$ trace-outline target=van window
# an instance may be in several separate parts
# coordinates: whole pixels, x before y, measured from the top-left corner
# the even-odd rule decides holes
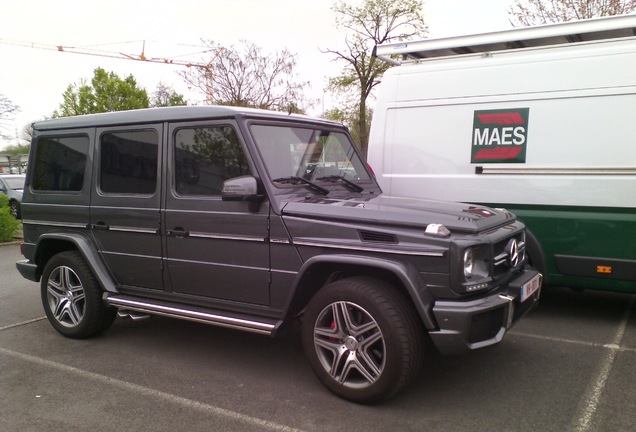
[[[148,130],[112,132],[102,134],[100,150],[100,190],[105,193],[132,194],[142,194],[149,195],[154,193],[156,188],[158,157],[158,134],[155,129]]]
[[[242,147],[234,129],[229,126],[219,126],[217,127],[202,127],[178,129],[175,134],[175,189],[178,195],[220,195],[222,190],[224,181],[236,177],[249,174],[250,169]]]
[[[57,136],[55,137],[40,137],[37,141],[37,151],[34,163],[32,186],[34,190],[43,191],[61,191],[78,192],[82,190],[89,144],[88,136]]]

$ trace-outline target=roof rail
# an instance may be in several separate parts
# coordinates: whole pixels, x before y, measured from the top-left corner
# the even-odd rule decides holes
[[[402,56],[402,61],[489,52],[522,48],[545,46],[619,38],[631,37],[636,35],[636,14],[630,14],[538,26],[472,35],[392,43],[374,46],[373,56],[394,65],[398,65],[403,62],[390,56]]]

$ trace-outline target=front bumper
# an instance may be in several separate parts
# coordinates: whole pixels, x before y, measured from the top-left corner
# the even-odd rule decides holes
[[[534,270],[525,270],[522,274],[508,284],[506,288],[478,299],[465,301],[436,301],[432,311],[440,329],[428,332],[438,350],[443,354],[456,354],[500,343],[508,330],[538,302],[540,296],[542,275]],[[528,287],[534,283],[536,291],[523,300],[521,299],[527,295]]]

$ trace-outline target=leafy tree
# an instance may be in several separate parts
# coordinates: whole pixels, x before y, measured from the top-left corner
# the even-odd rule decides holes
[[[355,114],[352,130],[357,137],[360,148],[365,156],[367,151],[370,120],[367,102],[383,73],[388,69],[389,65],[371,55],[373,47],[379,44],[412,38],[423,38],[427,30],[422,14],[422,2],[418,0],[365,0],[360,4],[352,5],[343,0],[336,2],[332,8],[336,14],[336,25],[348,32],[345,41],[346,48],[341,50],[328,49],[324,52],[334,55],[335,60],[346,63],[339,77],[330,78],[329,89],[345,97],[347,106],[351,106]]]
[[[212,56],[205,66],[193,66],[191,70],[180,73],[185,82],[203,93],[206,97],[206,102],[210,104],[250,107],[283,111],[301,112],[303,103],[302,93],[307,83],[297,81],[293,71],[296,65],[295,57],[286,48],[273,54],[264,54],[261,48],[250,42],[242,41],[242,47],[222,47],[211,41],[202,41],[211,48]]]
[[[13,144],[15,145],[11,145],[5,146],[5,147],[2,151],[2,153],[9,154],[15,156],[21,155],[24,154],[28,154],[30,150],[30,145],[28,144]]]
[[[626,14],[632,12],[636,9],[636,3],[632,0],[515,0],[513,5],[507,11],[511,17],[510,21],[513,26],[519,27],[561,22],[607,16]]]
[[[323,115],[323,118],[339,122],[347,126],[352,137],[355,143],[360,143],[361,139],[359,129],[357,128],[359,116],[358,114],[357,107],[353,104],[349,104],[344,108],[334,108],[326,111]],[[370,130],[370,120],[373,113],[372,109],[367,106],[367,110],[366,117],[369,121],[365,130],[367,137]]]
[[[158,107],[179,106],[188,105],[183,95],[176,93],[173,88],[167,85],[162,82],[159,82],[155,91],[152,97],[151,104],[152,107]]]
[[[96,68],[90,84],[83,80],[78,84],[70,84],[63,95],[63,102],[58,109],[53,113],[53,117],[59,117],[136,109],[149,107],[149,99],[146,90],[138,86],[135,78],[131,75],[123,79],[113,72],[107,72],[101,68]]]

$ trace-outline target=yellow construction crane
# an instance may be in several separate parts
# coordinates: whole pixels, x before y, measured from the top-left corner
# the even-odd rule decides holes
[[[95,56],[112,58],[133,60],[172,65],[176,65],[190,67],[196,67],[205,68],[209,67],[209,63],[202,63],[185,60],[180,60],[175,58],[147,57],[145,51],[145,41],[133,41],[136,42],[142,42],[142,49],[140,54],[126,54],[126,53],[95,49],[90,47],[70,46],[47,44],[42,43],[0,38],[0,44],[18,46],[37,49],[41,49],[62,52]],[[218,48],[208,48],[203,51],[189,55],[201,54],[218,50]],[[102,45],[117,45],[116,44],[104,44]]]
[[[196,53],[186,54],[191,55],[202,54],[216,51],[216,53],[209,62],[205,63],[166,57],[147,57],[145,50],[145,41],[132,41],[135,42],[142,42],[142,49],[140,54],[130,54],[119,52],[96,49],[92,47],[70,46],[48,44],[0,38],[0,44],[62,52],[118,59],[131,60],[168,65],[191,67],[202,69],[206,82],[206,103],[212,104],[212,64],[217,55],[224,49],[221,47],[214,48],[202,47],[207,49]],[[104,44],[100,46],[113,45],[117,45],[116,44]]]

